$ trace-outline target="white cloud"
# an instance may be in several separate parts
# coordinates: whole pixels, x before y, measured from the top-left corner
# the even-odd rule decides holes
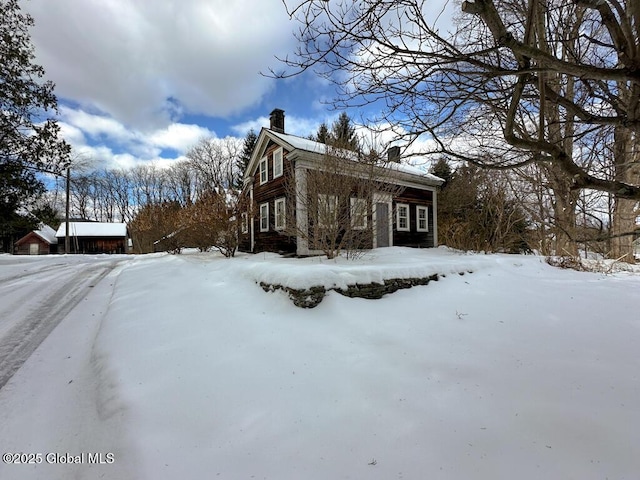
[[[197,143],[200,139],[210,137],[216,137],[215,133],[203,127],[196,125],[190,125],[179,123],[174,123],[163,129],[153,132],[146,138],[152,144],[162,148],[169,148],[179,152],[183,152],[187,150]]]
[[[83,110],[79,110],[61,106],[60,111],[61,115],[65,122],[78,130],[95,139],[101,138],[107,138],[120,143],[126,143],[135,141],[135,134],[129,130],[121,123],[111,118],[101,115],[88,113]]]
[[[60,132],[62,138],[72,145],[83,145],[86,143],[86,139],[81,129],[75,126],[68,123],[63,122],[59,122]]]
[[[321,111],[322,116],[307,117],[290,115],[285,114],[285,132],[288,134],[305,137],[316,133],[321,123],[324,122],[330,127],[333,122],[337,117],[337,113],[332,117],[328,117]],[[239,136],[244,137],[251,128],[258,134],[262,127],[269,127],[270,121],[268,116],[261,116],[260,117],[246,121],[231,127],[231,130]]]
[[[252,128],[256,133],[259,133],[262,127],[269,127],[269,117],[265,116],[260,116],[260,117],[240,123],[231,127],[231,130],[239,136],[245,136]]]
[[[62,136],[73,148],[73,158],[87,165],[87,168],[129,168],[137,164],[149,162],[163,164],[170,163],[182,158],[185,152],[204,137],[216,137],[215,133],[201,126],[190,124],[174,123],[162,128],[147,132],[127,128],[121,123],[112,118],[62,106],[60,110],[61,116],[60,123]],[[173,149],[173,153],[166,152]]]
[[[141,131],[153,130],[169,125],[181,112],[214,116],[227,116],[257,104],[273,86],[273,81],[258,74],[274,63],[274,55],[290,51],[293,39],[288,18],[280,0],[236,0],[232,2],[221,0],[142,0],[107,0],[100,2],[81,0],[32,0],[23,6],[34,16],[36,24],[32,32],[38,62],[46,68],[48,78],[55,82],[58,96],[104,112],[124,125],[132,126]]]

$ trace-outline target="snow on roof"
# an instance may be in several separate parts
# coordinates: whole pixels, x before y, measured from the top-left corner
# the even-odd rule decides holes
[[[295,149],[305,150],[310,152],[323,154],[326,153],[327,145],[313,140],[288,134],[281,133],[273,130],[269,130],[272,134],[287,143]]]
[[[314,153],[325,154],[327,151],[327,145],[319,142],[314,141],[309,139],[288,134],[281,133],[273,130],[267,130],[273,135],[277,137],[289,145],[294,149],[302,150]],[[411,175],[422,177],[436,183],[444,183],[443,179],[425,171],[416,166],[392,162],[386,164],[387,168]],[[345,151],[348,156],[354,152]]]
[[[34,230],[34,233],[42,239],[50,244],[57,244],[58,242],[56,236],[56,231],[51,227],[45,224],[41,224],[37,230]]]
[[[426,172],[420,168],[413,165],[397,163],[389,163],[387,167],[397,170],[397,171],[407,173],[413,175],[421,176],[431,180],[435,182],[444,182],[444,179],[430,173]]]
[[[126,224],[122,223],[90,222],[70,222],[70,228],[69,226],[70,235],[82,237],[126,237]],[[59,238],[66,236],[66,224],[63,222],[58,229],[55,236]]]

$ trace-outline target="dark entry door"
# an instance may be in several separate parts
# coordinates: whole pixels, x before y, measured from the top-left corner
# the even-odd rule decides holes
[[[387,203],[376,203],[376,231],[377,247],[387,247],[390,245],[389,232],[389,225],[388,221],[389,215],[389,208]]]

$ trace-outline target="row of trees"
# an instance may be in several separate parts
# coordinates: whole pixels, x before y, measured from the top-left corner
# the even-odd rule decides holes
[[[243,154],[243,141],[233,138],[217,139],[213,137],[201,140],[187,152],[185,160],[179,160],[166,167],[150,164],[137,165],[131,168],[92,170],[80,167],[72,170],[70,186],[71,192],[71,216],[100,221],[131,221],[141,206],[166,202],[175,202],[182,206],[189,205],[206,192],[230,188],[238,182],[241,175],[238,164]],[[60,179],[52,191],[52,203],[63,201],[64,179]]]
[[[140,253],[163,249],[179,252],[185,245],[204,249],[215,247],[226,253],[232,254],[235,250],[228,233],[236,228],[235,221],[240,204],[239,196],[244,172],[257,138],[254,131],[250,131],[244,140],[233,138],[203,138],[185,154],[185,158],[165,167],[152,164],[138,165],[128,169],[114,169],[92,170],[78,163],[72,171],[70,182],[70,217],[105,222],[128,222],[134,243],[134,250]],[[50,192],[45,206],[50,209],[61,211],[63,207],[65,182],[60,179]]]

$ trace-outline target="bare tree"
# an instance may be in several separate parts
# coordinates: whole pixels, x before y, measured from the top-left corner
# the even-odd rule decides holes
[[[443,188],[439,198],[438,227],[440,239],[445,244],[456,249],[492,252],[524,253],[531,251],[529,222],[527,214],[513,194],[510,183],[512,180],[510,172],[498,172],[484,169],[471,165],[460,165]]]
[[[140,209],[129,224],[129,228],[134,247],[135,253],[149,253],[159,250],[163,250],[173,253],[180,253],[185,246],[184,226],[181,206],[176,202],[164,202],[155,204],[147,204]]]
[[[94,215],[90,208],[92,202],[93,194],[92,196],[93,184],[95,179],[93,175],[79,174],[71,177],[70,187],[71,195],[70,199],[72,215],[84,219],[93,219]]]
[[[210,138],[203,138],[187,152],[186,156],[192,169],[196,172],[198,185],[201,192],[206,191],[221,191],[232,187],[237,176],[238,160],[242,156],[243,146],[243,141],[232,137],[228,137],[224,139]]]
[[[289,175],[285,187],[287,200],[275,205],[275,229],[281,229],[286,234],[304,240],[312,250],[320,250],[329,258],[334,258],[344,252],[350,257],[356,257],[365,249],[371,248],[373,244],[372,201],[375,195],[393,196],[402,192],[403,188],[390,181],[397,164],[385,164],[375,151],[364,154],[333,146],[327,145],[324,157],[318,168],[305,170],[304,177],[298,178],[294,175]],[[297,221],[299,215],[305,216],[307,220]]]
[[[131,177],[131,182],[132,194],[135,204],[140,206],[150,204],[161,203],[167,199],[166,190],[166,180],[163,171],[154,164],[138,165],[132,168],[130,173]]]
[[[188,161],[178,161],[165,170],[166,184],[169,197],[173,200],[178,202],[184,207],[192,204],[196,197],[196,193],[198,186],[195,172],[192,164]]]
[[[234,257],[239,241],[238,233],[240,212],[250,210],[248,205],[240,204],[249,200],[242,196],[238,191],[229,190],[221,193],[213,192],[207,192],[200,196],[197,201],[185,208],[181,214],[185,228],[185,240],[186,244],[204,251],[214,248],[221,252],[226,257]]]

